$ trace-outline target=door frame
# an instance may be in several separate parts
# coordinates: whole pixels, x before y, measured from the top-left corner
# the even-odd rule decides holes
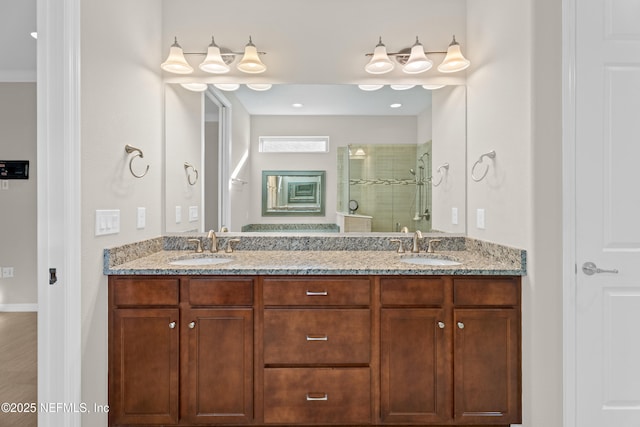
[[[38,359],[38,402],[47,405],[68,405],[54,411],[38,411],[38,425],[42,427],[81,427],[81,411],[68,410],[72,406],[78,408],[82,401],[81,386],[82,361],[81,270],[81,168],[80,121],[80,0],[37,0],[37,29],[39,36],[37,44],[37,215]],[[57,282],[51,285],[49,268],[57,268]]]
[[[562,58],[562,99],[563,127],[562,146],[563,156],[562,160],[563,200],[563,263],[563,302],[562,306],[563,312],[563,423],[564,427],[576,427],[577,393],[576,387],[577,381],[576,362],[577,358],[576,335],[576,288],[577,274],[576,245],[576,120],[576,88],[575,84],[576,72],[576,0],[562,0],[562,33],[563,37],[562,44],[563,53]]]

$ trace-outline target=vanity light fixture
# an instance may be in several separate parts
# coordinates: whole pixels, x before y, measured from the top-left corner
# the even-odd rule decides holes
[[[174,38],[174,42],[171,46],[169,55],[166,60],[161,64],[161,68],[166,71],[177,74],[189,74],[193,72],[193,67],[185,60],[185,55],[206,55],[204,60],[198,67],[203,71],[214,74],[223,74],[230,71],[230,64],[234,61],[237,56],[242,55],[242,58],[238,64],[237,69],[245,73],[256,74],[266,71],[267,67],[260,59],[260,55],[266,54],[263,52],[259,52],[253,43],[251,37],[243,52],[234,52],[226,48],[218,46],[212,36],[211,40],[206,53],[185,53],[177,41],[177,37]]]
[[[384,85],[382,84],[361,84],[357,86],[364,91],[373,91],[378,90],[384,87]]]
[[[169,55],[166,60],[166,61],[161,64],[161,68],[166,71],[177,74],[189,74],[193,72],[193,68],[189,65],[184,56],[183,48],[177,43],[177,37],[175,37],[174,42],[171,46]]]
[[[426,84],[421,86],[427,90],[436,90],[444,87],[447,85],[441,84]]]
[[[240,86],[239,84],[233,83],[215,83],[214,86],[219,89],[225,91],[233,91],[237,90]]]
[[[405,48],[397,52],[388,53],[385,46],[382,42],[380,36],[379,42],[375,49],[373,54],[367,52],[366,56],[372,56],[371,60],[365,65],[365,71],[371,74],[384,74],[390,72],[395,68],[395,64],[391,61],[390,56],[394,57],[396,61],[402,65],[403,72],[410,74],[417,74],[425,72],[432,68],[433,62],[426,54],[446,54],[444,59],[437,69],[443,73],[451,73],[461,71],[469,67],[470,63],[462,54],[459,43],[455,39],[453,35],[453,40],[446,51],[425,51],[417,36],[415,42],[411,48]]]
[[[193,83],[181,83],[181,86],[188,90],[195,92],[203,92],[207,90],[208,85],[205,83],[191,82]]]
[[[442,63],[438,66],[438,70],[443,73],[451,73],[461,71],[469,67],[470,61],[465,58],[462,53],[460,47],[459,43],[455,40],[455,36],[454,34],[453,39],[448,48],[446,56]]]
[[[246,86],[250,89],[254,90],[255,91],[266,91],[271,89],[272,88],[272,84],[260,83],[254,83],[252,84],[247,84]]]
[[[412,84],[393,84],[389,86],[391,89],[399,91],[411,89],[416,86]]]
[[[374,52],[370,61],[365,67],[366,71],[371,74],[383,74],[387,73],[391,71],[395,68],[395,64],[391,61],[388,55],[386,50],[386,46],[382,43],[381,36],[378,43],[375,48]]]

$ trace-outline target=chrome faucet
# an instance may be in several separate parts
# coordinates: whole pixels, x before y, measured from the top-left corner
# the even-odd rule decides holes
[[[441,244],[441,239],[431,239],[430,241],[429,239],[427,251],[429,253],[435,253],[435,246],[437,246],[440,242]]]
[[[210,246],[209,249],[211,253],[216,253],[218,252],[218,248],[217,237],[214,230],[209,230],[207,237],[207,238],[210,242]]]
[[[411,252],[414,253],[419,253],[420,249],[419,247],[420,241],[423,237],[421,232],[420,230],[416,230],[413,236],[412,243],[413,243]]]

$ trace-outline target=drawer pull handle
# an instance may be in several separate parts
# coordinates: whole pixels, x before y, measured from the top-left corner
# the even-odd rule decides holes
[[[307,341],[328,341],[328,337],[327,335],[319,336],[315,336],[307,335],[306,338]]]
[[[328,291],[318,291],[320,292],[311,291],[307,290],[306,293],[307,296],[328,296]]]
[[[306,400],[309,401],[327,401],[328,399],[328,394],[326,393],[307,393],[306,396]]]

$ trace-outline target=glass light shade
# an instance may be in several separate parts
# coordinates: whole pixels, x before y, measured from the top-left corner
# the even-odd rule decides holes
[[[260,61],[259,55],[255,46],[252,42],[250,37],[249,43],[245,46],[244,55],[242,59],[237,66],[238,70],[247,73],[255,74],[265,72],[267,67]]]
[[[196,92],[205,92],[208,86],[206,83],[191,82],[193,83],[181,83],[181,86],[188,90]]]
[[[254,83],[252,84],[247,84],[246,86],[251,89],[257,91],[266,91],[272,88],[272,84],[266,84]]]
[[[362,84],[358,85],[359,88],[360,89],[364,91],[373,91],[378,90],[384,87],[384,85],[380,84]]]
[[[395,68],[395,64],[388,57],[385,45],[381,43],[381,38],[379,42],[375,49],[373,55],[370,61],[365,66],[365,71],[371,74],[382,74],[387,73],[391,71]]]
[[[389,86],[391,87],[391,89],[400,91],[403,90],[407,90],[412,88],[416,86],[412,84],[393,84]]]
[[[181,47],[177,42],[177,38],[176,38],[173,45],[170,48],[170,52],[165,62],[161,63],[161,68],[165,71],[177,74],[189,74],[193,72],[193,68],[189,65],[184,56],[183,51]]]
[[[446,85],[442,84],[426,84],[421,86],[427,90],[436,90],[444,87]]]
[[[446,56],[442,63],[438,67],[438,71],[445,73],[451,73],[461,71],[469,67],[471,62],[463,56],[461,52],[460,45],[456,41],[454,36],[452,43],[449,45]]]
[[[225,91],[233,91],[237,90],[240,86],[239,84],[233,83],[218,83],[214,84],[214,86],[219,89]]]
[[[427,57],[424,51],[423,45],[419,43],[416,38],[416,42],[411,49],[411,53],[409,58],[403,67],[403,72],[410,74],[416,74],[424,72],[432,68],[433,64],[432,60]]]
[[[199,66],[201,70],[209,73],[218,74],[223,74],[229,72],[230,68],[224,61],[221,55],[220,48],[215,43],[212,36],[212,41],[207,50],[207,55],[205,59]]]

